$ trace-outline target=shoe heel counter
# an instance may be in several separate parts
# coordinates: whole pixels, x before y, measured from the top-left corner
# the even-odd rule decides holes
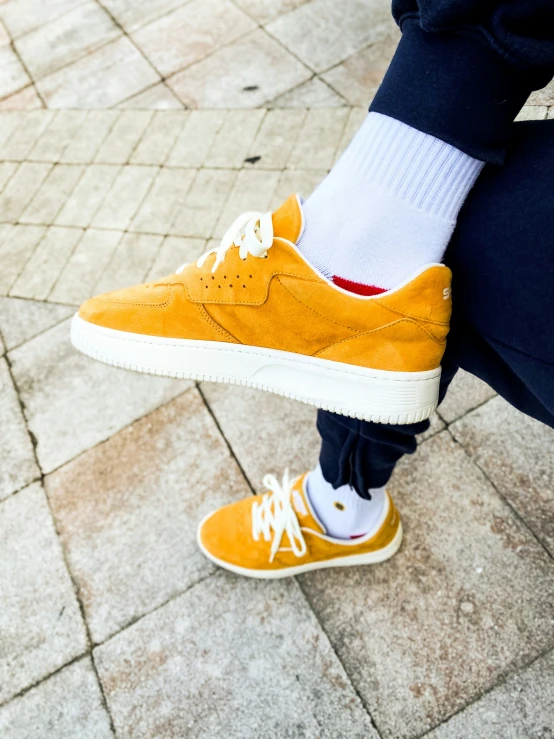
[[[419,321],[446,325],[447,329],[450,321],[452,309],[452,293],[451,288],[452,274],[449,268],[442,265],[438,265],[428,268],[401,289],[383,295],[378,300],[381,305],[398,314]],[[440,330],[437,334],[438,339],[440,335]]]

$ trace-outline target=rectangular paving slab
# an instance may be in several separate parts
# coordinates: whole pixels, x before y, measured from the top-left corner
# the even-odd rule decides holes
[[[280,480],[286,467],[294,475],[303,473],[317,464],[320,446],[320,438],[316,429],[316,409],[280,396],[249,388],[204,382],[201,387],[226,438],[251,483],[258,492],[263,492],[262,479],[265,474],[272,473]]]
[[[391,17],[389,4],[378,0],[348,0],[347,7],[329,0],[313,0],[267,24],[269,32],[308,66],[316,72],[323,72],[339,63],[352,54],[365,47],[382,39],[393,24]]]
[[[231,44],[222,47],[213,54],[168,78],[167,83],[177,96],[188,108],[256,108],[310,78],[310,70],[302,64],[280,44],[259,28]],[[248,65],[244,65],[244,59],[248,59]]]
[[[10,292],[11,295],[40,300],[46,299],[62,270],[82,237],[84,232],[80,229],[50,226],[25,266]]]
[[[68,317],[74,312],[74,308],[64,305],[50,304],[38,301],[1,297],[0,302],[0,333],[3,338],[7,350],[13,349]]]
[[[72,739],[108,739],[113,737],[109,717],[103,705],[101,693],[90,659],[86,658],[63,669],[28,692],[0,709],[0,734],[3,739]]]
[[[186,390],[192,384],[185,381],[139,374],[100,363],[80,353],[70,344],[70,321],[65,321],[9,353],[15,379],[23,401],[29,427],[37,440],[37,455],[43,472],[50,472],[82,452],[109,437],[125,426]]]
[[[459,370],[453,380],[449,387],[446,395],[438,410],[439,415],[449,424],[476,408],[495,396],[496,392],[480,379],[463,370]]]
[[[69,575],[66,568],[42,487],[37,482],[0,504],[0,589],[2,605],[0,612],[0,704],[54,671],[84,652],[88,648],[85,628]]]
[[[529,526],[554,556],[554,430],[529,417],[525,416],[502,399],[498,397],[461,419],[451,427],[453,435],[464,447],[473,460],[482,468],[502,495],[510,502]]]
[[[213,420],[196,390],[191,390],[179,398],[117,434],[107,441],[46,478],[46,488],[73,575],[78,586],[93,639],[101,642],[130,622],[178,594],[213,571],[213,567],[201,554],[196,545],[196,528],[199,521],[214,508],[250,493]]]
[[[206,737],[283,739],[320,738],[378,739],[370,720],[329,643],[293,580],[268,582],[243,579],[227,574],[219,574],[208,579],[95,650],[94,658],[118,735],[123,739],[149,739],[153,737]]]
[[[127,37],[122,37],[105,45],[81,59],[37,81],[37,87],[42,97],[50,108],[68,108],[72,107],[81,109],[110,108],[128,97],[143,90],[159,80],[159,76]]]
[[[490,688],[507,672],[533,659],[554,643],[552,604],[554,600],[554,574],[551,560],[525,527],[517,521],[508,507],[447,432],[442,432],[421,446],[417,454],[400,465],[389,487],[403,517],[406,538],[398,555],[386,563],[372,567],[314,573],[301,578],[302,587],[358,691],[370,711],[383,738],[408,739],[419,736]]]
[[[0,500],[25,486],[40,476],[40,471],[37,466],[31,439],[26,427],[19,399],[11,378],[7,362],[4,358],[0,358],[0,417],[2,421],[2,433],[0,433]]]
[[[186,3],[180,8],[143,27],[132,35],[146,57],[163,76],[167,77],[181,69],[201,60],[215,51],[220,47],[256,28],[256,24],[229,0],[194,0]]]
[[[0,227],[0,257],[2,268],[0,275],[0,294],[7,294],[27,263],[37,245],[41,240],[46,230],[44,226],[8,225],[3,223]]]
[[[426,735],[425,739],[458,739],[462,737],[471,737],[471,739],[490,739],[495,736],[504,739],[549,739],[553,736],[554,718],[554,653],[550,652],[526,669],[515,675],[434,731]]]

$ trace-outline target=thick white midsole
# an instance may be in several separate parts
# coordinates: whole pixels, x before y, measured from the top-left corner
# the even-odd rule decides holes
[[[120,331],[95,325],[75,315],[71,327],[71,339],[74,346],[86,355],[109,364],[141,372],[180,378],[246,385],[289,397],[317,407],[343,415],[374,422],[404,424],[420,421],[429,417],[437,406],[441,368],[424,372],[397,372],[373,369],[272,349],[221,342],[191,340],[159,337]]]
[[[375,564],[382,562],[392,557],[400,548],[403,536],[402,522],[400,521],[396,534],[388,545],[377,551],[354,555],[349,555],[328,560],[311,562],[301,565],[288,567],[280,570],[261,570],[245,568],[226,562],[214,556],[206,549],[201,540],[201,531],[203,523],[214,514],[209,514],[200,524],[198,528],[197,542],[203,554],[215,564],[236,574],[259,579],[278,579],[297,575],[315,570],[334,567],[342,567]]]

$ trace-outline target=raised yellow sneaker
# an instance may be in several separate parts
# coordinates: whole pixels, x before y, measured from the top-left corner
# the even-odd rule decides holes
[[[85,302],[73,320],[71,334],[74,346],[95,359],[137,371],[169,376],[247,385],[283,395],[344,415],[384,423],[411,423],[429,417],[437,405],[441,362],[451,313],[450,270],[443,265],[430,265],[396,288],[375,296],[362,296],[347,291],[327,280],[308,264],[295,246],[303,230],[303,213],[298,197],[293,195],[273,214],[245,214],[232,225],[219,247],[166,278],[99,296]]]
[[[306,490],[307,473],[290,482],[286,472],[281,485],[273,475],[266,475],[263,482],[269,491],[261,496],[253,496],[221,508],[206,517],[199,525],[197,538],[200,549],[214,563],[237,574],[264,579],[273,579],[291,576],[317,569],[379,563],[393,556],[399,549],[402,539],[402,527],[400,517],[391,497],[387,494],[383,513],[373,530],[362,537],[345,540],[328,537],[311,506]]]

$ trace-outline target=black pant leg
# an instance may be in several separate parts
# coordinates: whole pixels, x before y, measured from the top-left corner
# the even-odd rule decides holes
[[[487,166],[462,209],[445,261],[453,272],[453,307],[452,326],[443,363],[441,400],[459,366],[482,379],[518,409],[554,428],[554,228],[554,120],[514,124],[513,140],[507,164],[502,168]],[[429,421],[405,426],[393,426],[362,422],[321,411],[318,415],[318,429],[322,438],[320,462],[324,476],[335,488],[349,482],[363,498],[369,488],[386,484],[398,459],[417,450],[416,435],[428,429]]]

